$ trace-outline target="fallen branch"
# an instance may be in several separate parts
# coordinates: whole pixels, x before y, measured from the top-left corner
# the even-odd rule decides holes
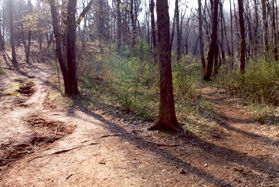
[[[95,145],[99,144],[97,143],[93,143],[95,142],[91,143],[87,145],[75,147],[70,149],[66,149],[54,152],[54,153],[43,155],[38,156],[28,160],[28,162],[30,162],[36,159],[41,158],[48,156],[56,155],[69,152],[70,151],[80,148],[82,148],[86,146]]]
[[[104,138],[111,137],[120,136],[130,134],[128,133],[118,133],[118,134],[104,135],[99,138]]]

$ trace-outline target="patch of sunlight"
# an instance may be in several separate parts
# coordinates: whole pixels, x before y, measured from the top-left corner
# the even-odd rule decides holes
[[[3,90],[3,95],[8,95],[18,97],[21,95],[18,93],[18,91],[20,88],[20,83],[16,82],[12,83],[4,92]]]

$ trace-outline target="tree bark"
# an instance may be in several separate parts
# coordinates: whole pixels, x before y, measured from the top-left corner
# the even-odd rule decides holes
[[[136,44],[136,34],[137,36],[136,29],[136,21],[134,13],[134,0],[130,0],[130,9],[131,7],[130,13],[132,24],[132,49],[134,49]]]
[[[151,26],[152,42],[153,48],[155,49],[157,48],[157,44],[156,31],[155,20],[154,13],[154,9],[155,5],[154,0],[150,0],[150,10],[151,22]]]
[[[14,0],[9,0],[9,10],[10,26],[10,41],[12,53],[12,62],[14,66],[17,66],[16,52],[15,47],[14,30],[14,20],[13,16],[14,12]]]
[[[120,4],[120,0],[117,0],[117,48],[119,52],[120,49],[122,44],[121,41],[122,31],[121,16]]]
[[[258,53],[257,55],[258,51],[258,42],[259,44],[258,35],[259,20],[258,11],[258,5],[257,0],[254,0],[254,6],[255,8],[254,13],[255,19],[254,34],[254,54],[257,58]]]
[[[173,92],[172,75],[171,60],[170,37],[170,25],[168,7],[168,0],[157,0],[157,14],[158,36],[158,48],[160,68],[160,101],[159,116],[159,120],[156,125],[150,128],[150,130],[161,130],[171,132],[176,132],[182,130],[177,120],[175,112],[174,99]]]
[[[263,35],[265,50],[265,58],[267,61],[269,54],[269,45],[268,32],[268,28],[267,13],[266,4],[266,0],[261,0],[262,4],[262,13],[263,25],[264,29],[263,27],[264,31],[263,29]]]
[[[53,30],[55,36],[56,52],[57,59],[58,59],[61,70],[63,76],[65,92],[68,95],[70,92],[69,80],[67,66],[65,61],[64,61],[62,49],[62,37],[59,30],[57,11],[55,5],[55,0],[48,0],[48,1],[50,5],[52,18]]]
[[[207,64],[207,68],[206,72],[204,76],[204,80],[207,81],[211,81],[212,70],[213,66],[213,62],[215,54],[216,52],[217,54],[218,46],[217,42],[218,36],[218,12],[219,0],[214,0],[213,5],[213,15],[212,32],[211,37],[210,48],[208,54]]]
[[[202,9],[201,0],[198,0],[198,6],[199,22],[199,31],[200,47],[200,54],[201,62],[203,70],[204,72],[206,68],[206,66],[204,54],[204,48],[203,33],[202,25],[203,25],[202,13]]]
[[[275,61],[278,61],[278,43],[276,23],[275,4],[275,0],[272,0],[271,4],[272,2],[272,30],[273,40],[274,50],[273,48],[274,57]]]
[[[76,72],[77,69],[76,64],[76,20],[75,16],[76,14],[76,10],[77,0],[69,0],[68,3],[67,30],[67,62],[69,79],[70,87],[70,93],[67,93],[68,96],[74,96],[79,95]]]
[[[246,49],[245,32],[244,15],[243,15],[244,13],[243,0],[238,0],[239,14],[240,33],[241,42],[240,43],[240,51],[241,49],[240,58],[240,70],[243,75],[245,72],[245,63]]]
[[[181,58],[181,40],[180,25],[180,16],[179,11],[178,0],[176,0],[175,3],[175,11],[176,9],[175,13],[176,23],[177,41],[177,51],[176,49],[177,55],[177,62],[179,62]]]

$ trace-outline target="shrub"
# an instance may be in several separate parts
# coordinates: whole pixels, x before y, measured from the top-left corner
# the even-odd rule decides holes
[[[256,63],[249,62],[244,76],[239,73],[238,71],[234,71],[230,73],[225,76],[222,82],[222,86],[228,90],[231,94],[241,98],[246,99],[252,102],[268,104],[279,105],[279,64],[276,62],[269,62],[260,61]]]

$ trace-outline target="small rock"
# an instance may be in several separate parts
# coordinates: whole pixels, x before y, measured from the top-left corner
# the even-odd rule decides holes
[[[204,167],[208,167],[208,164],[204,164]]]

